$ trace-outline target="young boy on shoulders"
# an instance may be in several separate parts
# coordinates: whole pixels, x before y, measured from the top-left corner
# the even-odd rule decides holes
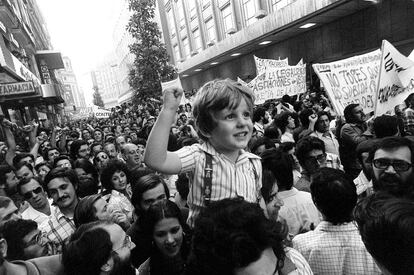
[[[164,91],[164,101],[162,109],[148,139],[144,160],[147,166],[160,172],[167,174],[190,173],[190,189],[188,197],[188,203],[190,210],[188,222],[190,226],[194,226],[194,220],[200,210],[210,202],[227,198],[241,197],[250,202],[260,202],[262,206],[260,188],[261,190],[262,169],[259,157],[244,150],[247,146],[252,134],[253,128],[252,120],[254,99],[252,91],[248,88],[229,79],[224,80],[214,80],[207,83],[199,90],[194,103],[193,110],[195,122],[199,136],[204,140],[204,144],[197,144],[186,146],[175,152],[167,151],[169,132],[183,93],[182,89],[168,89]]]

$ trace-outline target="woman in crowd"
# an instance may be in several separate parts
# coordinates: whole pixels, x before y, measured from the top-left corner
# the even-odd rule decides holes
[[[176,204],[168,200],[163,200],[152,204],[148,210],[143,216],[143,229],[148,238],[152,238],[152,250],[151,255],[148,260],[141,265],[138,270],[138,275],[157,275],[166,274],[173,275],[184,274],[186,259],[188,255],[190,243],[189,233],[189,229],[182,216],[180,210]]]
[[[110,160],[104,168],[101,173],[101,183],[104,190],[102,193],[104,198],[107,202],[112,211],[121,210],[127,217],[131,223],[133,219],[133,207],[130,200],[132,194],[131,190],[130,181],[130,176],[129,171],[125,164],[121,160],[113,159],[115,160]]]

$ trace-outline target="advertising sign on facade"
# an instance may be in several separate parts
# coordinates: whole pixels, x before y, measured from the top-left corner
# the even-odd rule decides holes
[[[0,84],[0,96],[13,96],[25,94],[33,94],[35,93],[35,89],[33,83],[34,82],[29,81],[27,82],[18,82],[14,83]]]

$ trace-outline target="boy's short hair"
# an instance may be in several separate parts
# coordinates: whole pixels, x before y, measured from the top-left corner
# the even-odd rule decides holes
[[[214,116],[215,113],[226,108],[235,109],[244,98],[250,110],[251,116],[253,116],[254,96],[250,88],[242,85],[241,84],[230,79],[220,80],[222,79],[215,79],[217,80],[210,81],[203,85],[197,93],[193,108],[193,113],[197,128],[198,135],[204,140],[209,140],[204,134],[208,134],[212,132],[217,125],[217,122]]]

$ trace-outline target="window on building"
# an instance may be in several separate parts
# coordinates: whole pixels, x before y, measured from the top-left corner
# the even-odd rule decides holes
[[[190,50],[189,39],[186,37],[182,40],[182,44],[184,51],[185,58],[191,57],[189,56],[191,55]]]
[[[190,12],[189,15],[190,13],[190,19],[191,21],[197,18],[197,10],[196,1],[194,0],[189,0],[187,1],[188,5],[188,8]]]
[[[176,36],[176,34],[175,23],[173,14],[172,9],[169,9],[167,12],[167,18],[170,32],[170,36],[172,37]]]
[[[211,0],[201,0],[201,5],[202,9],[204,9],[211,4]]]
[[[288,5],[290,1],[291,2],[293,1],[285,0],[272,0],[272,10],[275,11],[280,9]]]
[[[180,61],[181,57],[179,47],[177,43],[176,46],[175,44],[173,48],[174,52],[174,57],[176,61],[176,62]]]
[[[177,0],[176,5],[178,15],[179,23],[179,28],[181,29],[185,28],[185,15],[184,11],[183,0]]]
[[[229,3],[222,8],[221,9],[221,13],[223,22],[223,26],[224,34],[228,36],[228,32],[232,29],[234,29],[234,27],[232,15],[232,7],[230,3]]]
[[[254,0],[242,0],[242,5],[245,22],[247,27],[248,26],[257,21],[257,18],[254,16],[257,10],[256,3],[256,1]]]
[[[202,41],[200,31],[198,27],[197,29],[193,30],[194,45],[194,49],[199,52],[202,48]]]
[[[207,40],[208,42],[212,41],[216,41],[216,39],[215,26],[214,21],[212,17],[211,17],[205,22],[207,34]]]

